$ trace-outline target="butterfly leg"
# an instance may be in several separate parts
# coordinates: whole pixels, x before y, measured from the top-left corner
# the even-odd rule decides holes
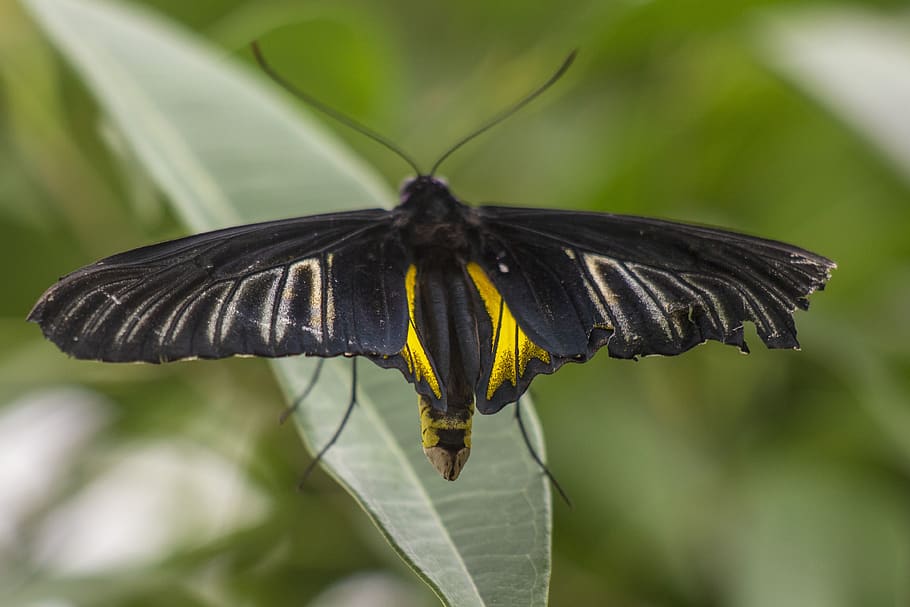
[[[280,424],[284,424],[287,420],[297,409],[301,403],[305,400],[316,384],[326,358],[319,358],[316,368],[307,386],[301,394],[301,395],[296,398],[291,405],[284,410],[280,416],[279,421]]]
[[[352,358],[352,378],[351,397],[343,417],[338,427],[330,439],[320,450],[306,468],[298,485],[298,489],[302,490],[309,477],[315,468],[332,445],[336,442],[344,428],[353,410],[356,403],[356,395],[357,375],[356,366],[357,358]]]
[[[536,452],[529,438],[521,416],[520,399],[518,399],[515,404],[516,419],[524,441],[532,458],[538,465],[566,504],[569,508],[573,508],[573,504],[563,489]]]

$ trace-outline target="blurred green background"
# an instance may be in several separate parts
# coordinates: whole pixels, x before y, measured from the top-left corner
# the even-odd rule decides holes
[[[830,287],[797,316],[803,352],[766,351],[750,326],[751,356],[712,343],[675,358],[651,358],[635,363],[601,357],[533,383],[552,469],[577,507],[555,506],[553,605],[688,606],[910,606],[910,33],[906,2],[687,1],[438,3],[341,0],[318,2],[157,0],[144,3],[248,62],[247,41],[259,37],[276,67],[301,87],[391,138],[427,165],[447,146],[547,75],[570,48],[581,48],[576,66],[546,97],[452,157],[441,171],[464,200],[622,212],[716,224],[798,244],[839,262]],[[163,366],[112,366],[68,360],[23,320],[33,302],[59,275],[110,253],[185,234],[149,183],[123,162],[91,96],[17,4],[0,0],[0,251],[5,286],[0,309],[0,587],[12,589],[18,605],[433,605],[436,599],[399,560],[345,492],[320,472],[302,495],[293,486],[309,459],[293,429],[276,424],[283,402],[265,363],[248,359]],[[357,134],[329,125],[395,185],[407,174],[400,161]]]

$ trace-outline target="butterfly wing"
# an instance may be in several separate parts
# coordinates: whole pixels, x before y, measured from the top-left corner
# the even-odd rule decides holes
[[[238,354],[274,357],[290,355],[391,354],[402,350],[408,321],[403,279],[409,258],[391,226],[391,212],[378,209],[307,217],[228,228],[137,249],[109,257],[63,277],[40,298],[28,318],[41,326],[44,335],[73,357],[116,362],[141,361],[154,363],[189,358],[220,358]]]
[[[585,361],[604,345],[612,357],[627,358],[653,354],[677,355],[707,340],[716,340],[748,351],[742,335],[744,321],[754,322],[759,336],[769,348],[798,348],[793,311],[808,308],[807,295],[823,288],[836,264],[823,257],[787,244],[721,230],[647,218],[606,214],[499,207],[479,208],[482,225],[479,261],[531,343],[548,353],[551,361],[530,366],[516,382],[477,406],[495,410],[518,397],[536,372],[551,372],[568,360]]]

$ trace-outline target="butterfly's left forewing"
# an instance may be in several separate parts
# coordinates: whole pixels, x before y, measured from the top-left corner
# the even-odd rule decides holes
[[[676,355],[710,339],[746,348],[742,331],[745,320],[755,323],[760,337],[771,348],[798,348],[792,312],[808,306],[807,295],[823,287],[835,265],[830,260],[790,245],[716,229],[629,216],[501,207],[482,207],[478,213],[482,227],[477,262],[513,317],[518,331],[531,344],[526,351],[547,353],[547,357],[523,356],[519,348],[513,348],[514,383],[498,393],[487,388],[488,403],[483,403],[478,389],[478,408],[495,410],[518,397],[536,373],[550,373],[567,361],[585,361],[604,345],[613,357],[628,358],[653,354]]]
[[[102,260],[63,277],[42,296],[29,316],[60,349],[78,358],[120,362],[138,361],[159,362],[189,358],[219,358],[233,355],[282,356],[297,354],[332,356],[343,354],[392,354],[402,349],[408,320],[403,281],[408,256],[391,225],[391,212],[377,209],[276,221],[219,230],[137,249]]]

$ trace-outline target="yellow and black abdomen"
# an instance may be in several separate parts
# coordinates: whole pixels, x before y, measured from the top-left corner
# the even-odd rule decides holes
[[[421,429],[421,440],[424,452],[437,471],[446,479],[452,481],[456,479],[468,458],[471,450],[472,418],[474,411],[473,395],[468,401],[456,402],[450,400],[447,410],[442,411],[432,406],[428,399],[421,395],[418,400]]]
[[[475,387],[482,373],[478,325],[478,299],[466,273],[451,251],[442,249],[422,256],[418,266],[409,266],[405,281],[409,315],[408,339],[401,356],[418,389],[418,402],[423,449],[431,463],[444,478],[455,481],[470,454],[472,417],[475,409]]]

